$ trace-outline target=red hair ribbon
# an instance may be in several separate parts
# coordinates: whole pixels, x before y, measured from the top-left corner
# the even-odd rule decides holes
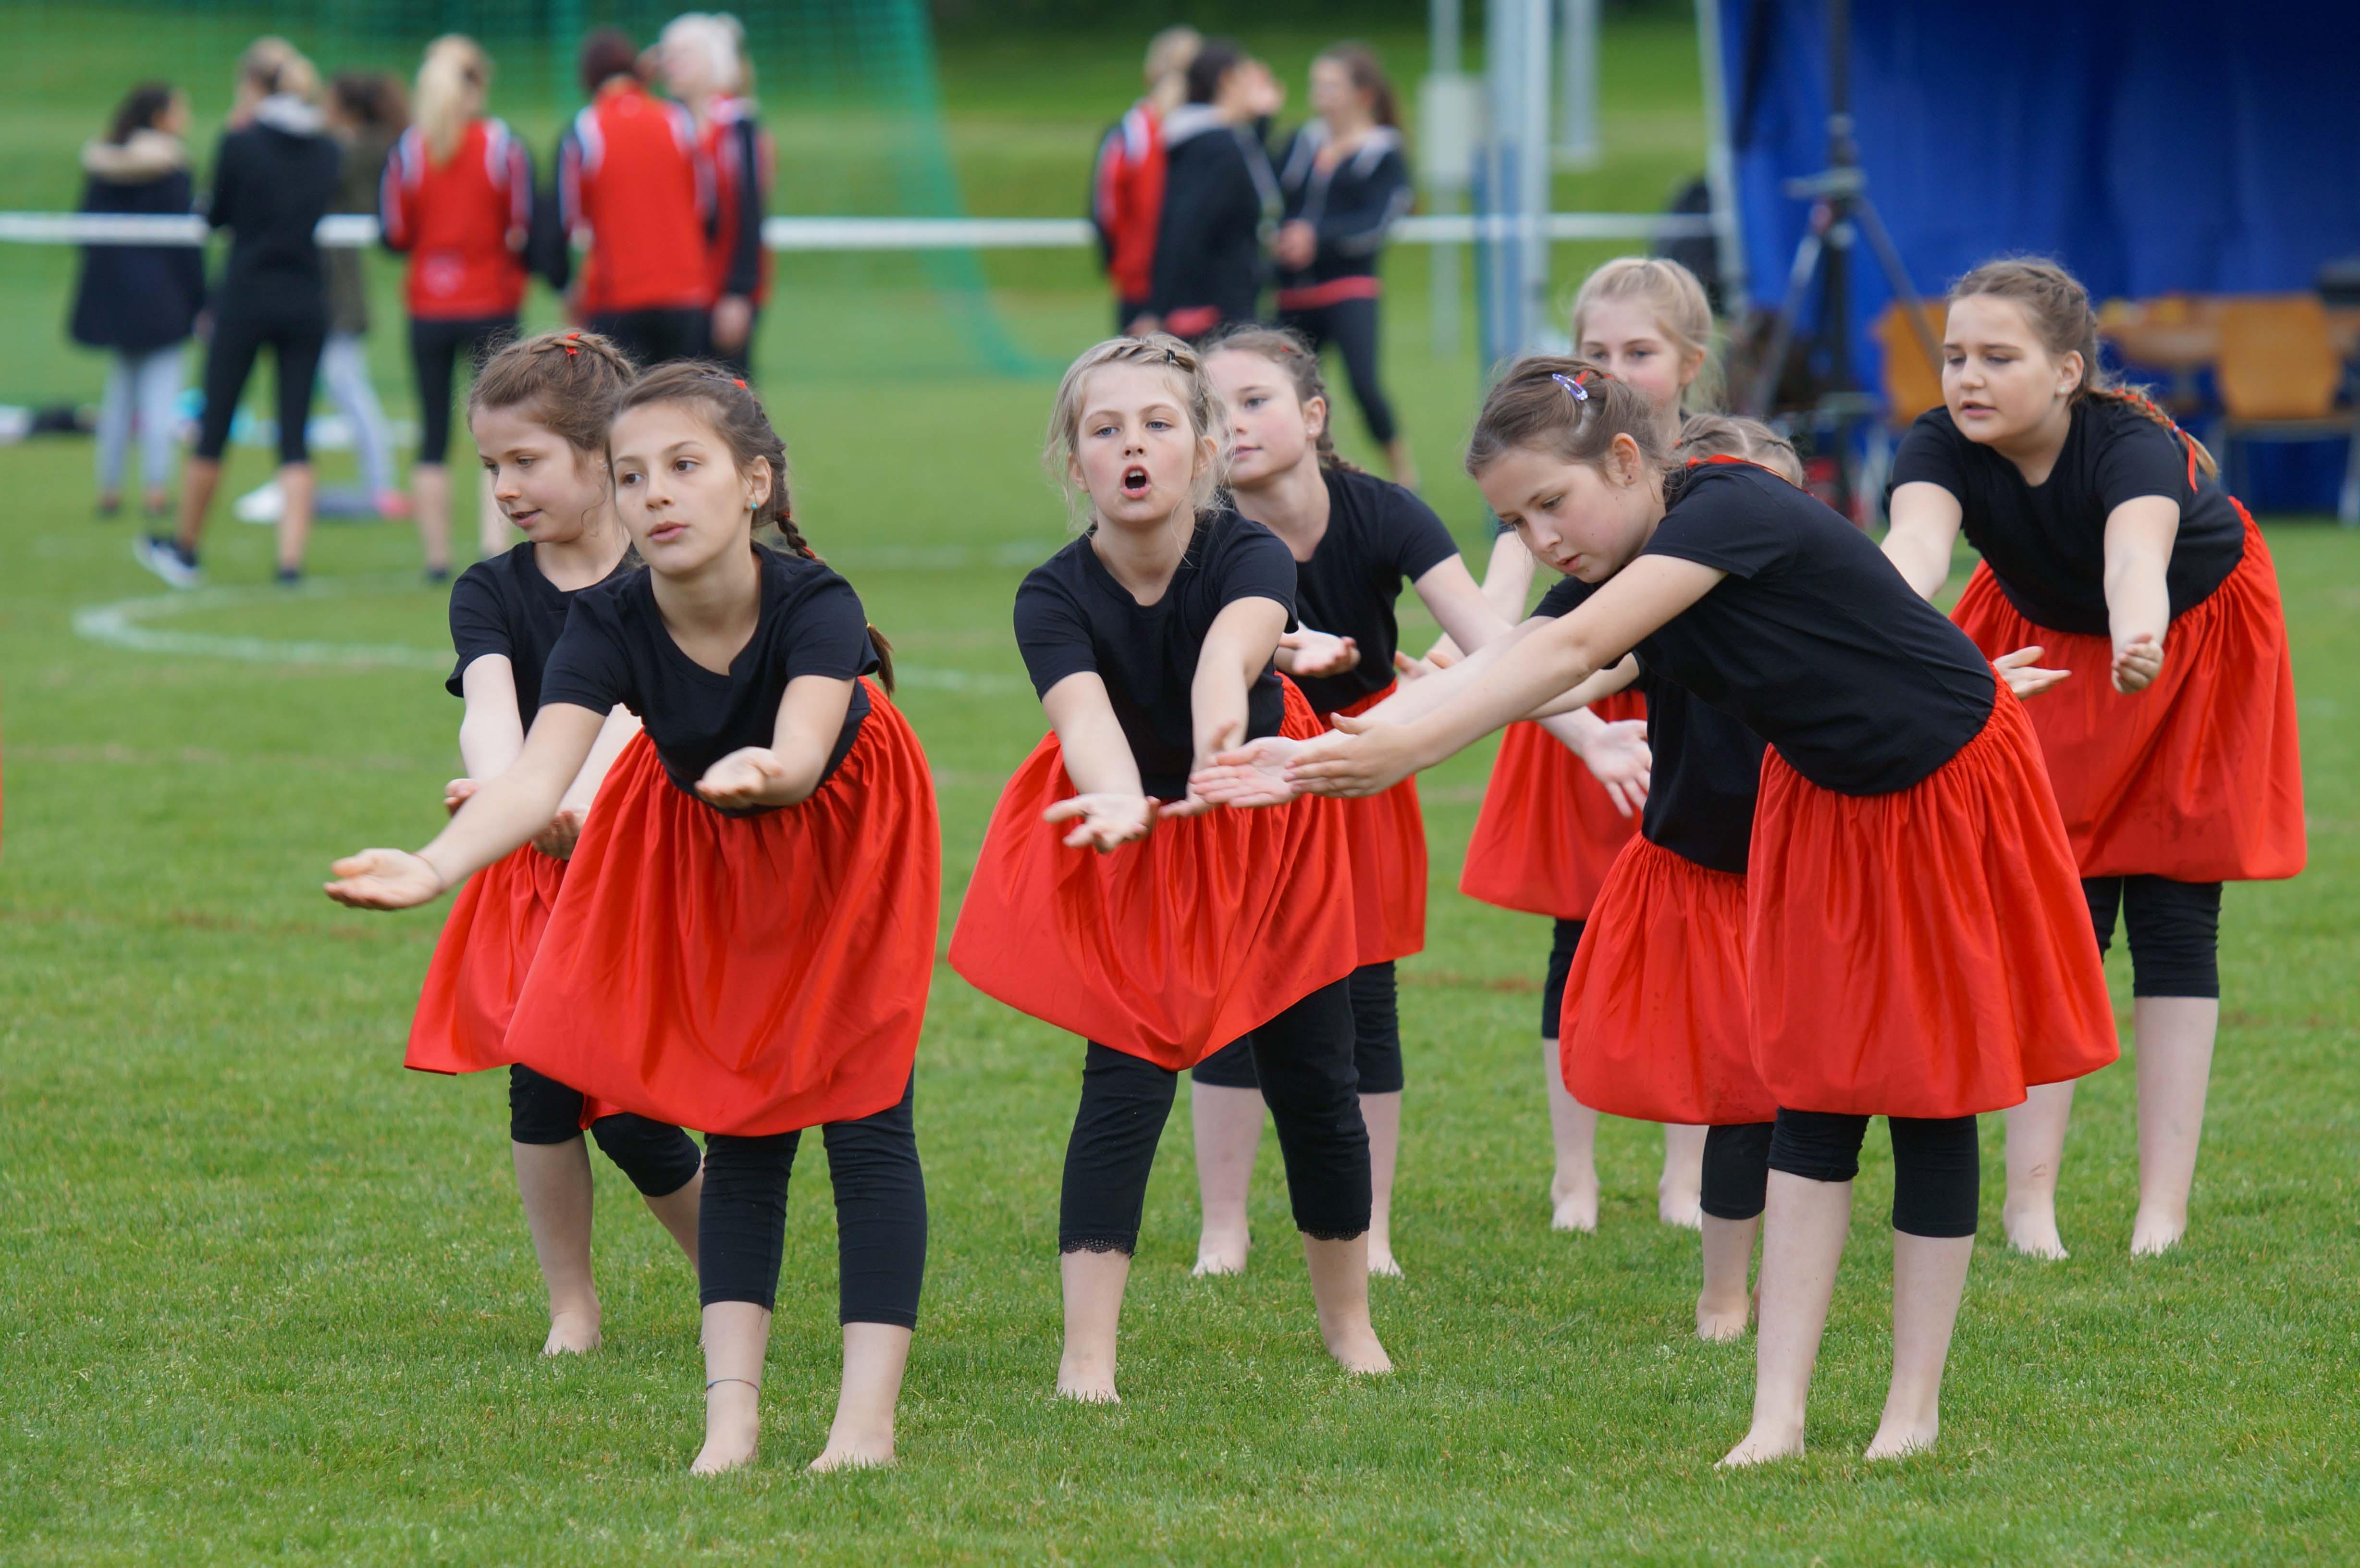
[[[748,388],[748,384],[743,378],[732,378],[734,386],[742,390]]]
[[[568,332],[562,345],[568,356],[578,356],[579,350],[575,345],[578,342],[580,335],[579,331]]]

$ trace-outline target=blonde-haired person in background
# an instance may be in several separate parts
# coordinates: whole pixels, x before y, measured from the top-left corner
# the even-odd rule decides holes
[[[1204,43],[1195,27],[1175,26],[1160,30],[1150,42],[1142,69],[1147,91],[1102,137],[1093,172],[1090,214],[1099,243],[1101,264],[1116,291],[1115,331],[1124,332],[1147,310],[1164,193],[1166,161],[1162,122],[1186,100],[1185,72]]]
[[[775,149],[758,122],[742,23],[727,13],[686,13],[667,24],[655,51],[666,91],[690,111],[716,182],[716,218],[705,253],[713,300],[707,334],[714,356],[741,378],[751,377],[754,339],[770,283],[770,260],[760,235],[775,169]]]

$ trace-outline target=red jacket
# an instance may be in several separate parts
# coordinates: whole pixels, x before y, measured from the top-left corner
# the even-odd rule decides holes
[[[1140,101],[1107,133],[1101,143],[1093,179],[1092,220],[1098,232],[1103,263],[1120,300],[1143,303],[1152,292],[1153,258],[1164,199],[1165,154],[1160,121],[1145,99]]]
[[[716,216],[712,241],[707,249],[707,278],[713,295],[743,295],[759,307],[768,299],[772,256],[762,244],[760,231],[774,178],[775,152],[770,137],[760,129],[749,100],[725,97],[715,103],[700,135],[702,148],[716,175]]]
[[[578,238],[586,231],[590,248],[574,301],[585,315],[655,309],[708,309],[714,299],[705,259],[715,212],[714,178],[688,113],[679,105],[656,99],[637,82],[623,79],[611,82],[577,115],[560,146],[558,180],[559,218],[565,234]]]
[[[397,142],[379,187],[380,219],[386,245],[409,256],[406,291],[409,312],[417,319],[464,320],[517,315],[521,306],[527,278],[524,252],[531,221],[534,184],[529,151],[500,120],[479,118],[468,124],[450,160],[437,167],[419,129],[409,129]]]

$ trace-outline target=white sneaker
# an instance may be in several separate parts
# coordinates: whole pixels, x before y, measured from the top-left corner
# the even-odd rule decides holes
[[[175,589],[194,589],[202,583],[201,573],[194,560],[182,554],[175,541],[143,534],[133,541],[134,560]]]
[[[259,525],[272,525],[279,521],[285,510],[285,498],[279,485],[274,479],[238,498],[233,508],[234,514],[240,522]]]

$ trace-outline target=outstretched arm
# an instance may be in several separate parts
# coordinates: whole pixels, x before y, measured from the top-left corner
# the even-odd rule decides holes
[[[852,679],[809,675],[790,679],[780,703],[771,746],[743,747],[713,762],[696,786],[699,796],[714,806],[733,811],[799,805],[816,792],[844,726],[856,681]]]
[[[1218,614],[1202,644],[1191,690],[1194,766],[1200,768],[1244,740],[1248,720],[1248,694],[1251,684],[1271,663],[1289,615],[1285,606],[1273,598],[1249,597],[1232,601]]]
[[[1094,847],[1102,853],[1145,836],[1152,824],[1153,807],[1146,796],[1135,757],[1113,708],[1101,676],[1092,670],[1066,675],[1042,696],[1043,707],[1059,741],[1062,764],[1077,794],[1050,808],[1043,819],[1048,822],[1076,822],[1063,842],[1073,847]]]
[[[1915,592],[1929,600],[1941,590],[1950,574],[1952,549],[1962,525],[1963,509],[1958,497],[1940,485],[1928,481],[1915,481],[1899,485],[1893,493],[1889,507],[1890,528],[1881,549]]]
[[[2114,648],[2112,674],[2115,690],[2127,693],[2143,691],[2161,670],[2170,615],[2167,573],[2180,519],[2180,505],[2167,496],[2147,495],[2123,502],[2108,515],[2104,535],[2103,587]]]

